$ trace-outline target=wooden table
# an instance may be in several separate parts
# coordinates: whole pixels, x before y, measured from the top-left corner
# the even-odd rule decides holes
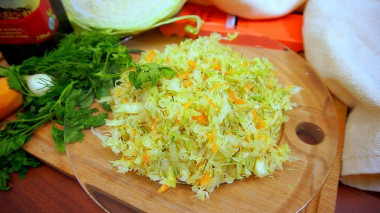
[[[66,155],[55,154],[51,155],[46,163],[36,169],[31,169],[25,179],[19,179],[17,175],[12,175],[12,179],[9,184],[14,187],[10,191],[4,192],[0,192],[0,212],[83,212],[103,212],[103,210],[88,196],[75,179],[67,159]],[[334,166],[324,186],[321,191],[302,212],[379,212],[380,208],[380,193],[372,193],[359,190],[342,185],[338,185],[340,166],[343,144],[344,129],[347,113],[347,107],[338,99],[334,97],[334,101],[336,106],[339,119],[340,137],[337,156]],[[38,139],[28,143],[24,148],[29,152],[38,156],[55,152],[53,144],[39,143]],[[54,165],[54,168],[48,165]]]
[[[16,174],[12,175],[12,179],[9,184],[14,187],[10,191],[4,192],[0,192],[0,212],[75,212],[79,211],[88,212],[104,212],[85,192],[74,178],[65,155],[56,155],[56,158],[50,158],[49,165],[56,165],[56,169],[44,164],[37,168],[30,170],[26,178],[20,179]],[[312,202],[305,208],[303,212],[335,212],[356,212],[360,211],[371,212],[380,209],[380,194],[367,192],[355,189],[342,185],[338,186],[338,182],[340,167],[341,153],[343,145],[342,136],[339,145],[337,158],[332,171],[325,185],[322,190]],[[341,137],[344,132],[344,125],[347,112],[347,108],[341,101],[334,97],[335,102],[339,118]],[[24,147],[29,153],[42,152],[48,153],[52,151],[53,146],[44,145],[37,150],[33,144],[28,144]]]

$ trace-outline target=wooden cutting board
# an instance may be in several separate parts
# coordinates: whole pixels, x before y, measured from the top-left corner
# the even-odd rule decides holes
[[[346,112],[346,107],[338,100],[335,98],[333,98],[337,111],[339,120],[340,130],[340,136],[337,156],[333,167],[329,176],[325,184],[320,193],[317,194],[317,195],[303,211],[308,212],[316,212],[321,210],[330,212],[334,211],[335,202],[336,198],[336,193],[339,175],[340,167],[341,152],[342,148],[343,140],[344,127]],[[51,124],[46,124],[35,134],[31,141],[27,143],[24,147],[24,149],[35,156],[48,164],[69,175],[74,177],[73,173],[69,164],[67,156],[63,154],[61,154],[54,150],[54,143],[50,134],[50,130]]]

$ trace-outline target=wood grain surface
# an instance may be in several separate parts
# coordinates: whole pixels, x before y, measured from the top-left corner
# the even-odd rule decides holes
[[[319,113],[319,109],[325,110],[323,116],[327,121],[323,120],[319,122],[319,126],[321,126],[324,130],[329,132],[332,127],[328,125],[335,125],[334,120],[337,117],[332,113],[330,111],[332,102],[327,101],[320,101],[326,98],[326,92],[324,93],[319,91],[317,96],[314,95],[318,89],[324,89],[322,84],[318,81],[315,75],[310,70],[305,67],[304,62],[297,58],[296,58],[294,62],[294,57],[290,55],[288,51],[275,51],[267,50],[261,49],[259,53],[251,54],[255,50],[239,47],[235,47],[238,51],[244,53],[249,56],[269,56],[270,60],[274,63],[276,67],[280,69],[280,79],[287,79],[282,81],[286,84],[286,80],[289,82],[294,83],[305,88],[307,88],[306,92],[309,93],[304,97],[308,97],[307,101],[302,98],[297,100],[297,103],[300,103],[304,110],[311,110],[312,112],[316,111]],[[25,150],[39,158],[43,161],[54,167],[59,170],[69,175],[73,174],[67,159],[66,155],[61,154],[54,150],[54,146],[53,141],[50,134],[50,130],[51,124],[46,124],[36,133],[31,141],[25,145]],[[136,47],[144,49],[145,48],[159,48],[164,46],[168,41],[161,43],[149,44],[148,46],[144,46],[153,36],[149,35],[148,41],[147,38],[139,40],[131,45]],[[297,148],[304,147],[305,150],[302,152],[309,153],[315,153],[325,154],[325,156],[331,156],[330,152],[328,152],[332,150],[328,150],[329,146],[324,146],[328,148],[316,149],[314,148],[318,146],[313,147],[302,144],[296,144]],[[318,209],[323,193],[323,189],[311,203],[304,211],[313,212]],[[289,136],[286,129],[285,132],[286,132],[285,136],[292,138],[286,142],[290,143],[297,140],[294,132],[295,126],[293,125],[290,129]],[[152,185],[156,185],[149,182],[143,181],[144,185],[148,185],[148,189],[153,188]],[[318,187],[312,190],[312,194],[321,184],[321,182],[318,183],[308,187]],[[309,122],[315,122],[317,117],[309,116]],[[110,175],[108,179],[106,185],[113,180],[114,175]],[[152,203],[150,208],[152,210],[158,207],[157,202],[156,204]],[[310,173],[306,167],[301,169],[305,171],[301,174],[306,174]],[[92,190],[87,187],[86,186],[86,190],[91,190],[93,194],[99,190],[95,188]],[[303,182],[303,179],[297,179],[299,177],[291,177],[287,180],[296,179]],[[298,116],[297,119],[304,119],[305,116],[301,116],[296,114],[294,117]],[[88,153],[87,149],[84,153],[80,153],[76,156],[82,156]],[[334,138],[334,133],[326,135],[329,137]],[[93,155],[91,159],[96,159],[93,157],[99,156],[99,152],[95,155]],[[134,181],[141,181],[140,178],[133,178]],[[150,190],[151,196],[152,196],[156,189],[154,187],[154,191]],[[279,205],[278,209],[282,209],[282,205],[286,205],[285,203]],[[302,72],[293,72],[298,69],[302,69]],[[264,202],[271,200],[266,198],[261,201]],[[184,199],[190,196],[185,193]],[[88,142],[94,140],[93,138],[89,140],[84,140]],[[304,185],[299,185],[295,182],[295,186],[302,186]],[[328,195],[331,190],[326,189]],[[140,202],[139,206],[144,206],[147,204],[141,204]],[[184,206],[179,205],[178,207],[183,209]],[[231,193],[227,190],[228,197]],[[322,207],[323,208],[330,206],[328,203],[326,206]],[[299,205],[307,201],[303,200]],[[305,193],[304,191],[300,191],[300,194]],[[326,157],[325,161],[330,161]],[[85,176],[82,173],[80,176],[81,177]],[[138,198],[135,203],[139,203]],[[323,114],[319,114],[316,116],[320,116]],[[75,155],[71,155],[72,159]],[[77,175],[78,173],[78,169],[76,169]],[[239,197],[237,193],[235,197]],[[243,197],[238,200],[245,199]],[[327,201],[331,201],[331,199],[327,199]],[[186,202],[190,202],[193,200],[189,200]],[[333,190],[336,189],[333,185]],[[98,201],[101,198],[97,197]],[[154,41],[159,40],[155,38]],[[311,196],[306,194],[305,194],[305,196]],[[105,157],[106,160],[109,157]],[[101,189],[99,192],[103,192]],[[139,195],[143,197],[143,194]],[[143,209],[148,211],[149,209]],[[216,201],[216,206],[218,203]],[[288,67],[292,67],[291,69]],[[126,177],[122,177],[123,179]],[[257,182],[262,180],[258,180]],[[295,64],[288,64],[293,63]],[[108,169],[108,162],[107,167]]]
[[[54,151],[54,147],[52,139],[50,134],[37,134],[33,137],[32,141],[25,145],[25,150],[26,150],[39,158],[50,165],[67,174],[72,175],[71,169],[66,156]],[[282,71],[287,69],[288,74],[280,76],[283,78],[287,78],[289,82],[293,82],[298,80],[299,85],[305,87],[314,86],[316,85],[308,85],[307,82],[303,82],[305,78],[316,78],[310,70],[310,75],[306,72],[301,73],[307,76],[300,76],[300,72],[298,75],[292,75],[290,72],[293,71],[289,69],[289,64],[282,62],[284,55],[287,56],[290,54],[285,51],[279,51],[282,53],[277,57],[271,57],[275,64],[279,66]],[[319,108],[328,107],[326,108],[333,106],[332,103],[327,102],[327,107],[326,102],[320,100],[325,100],[325,94],[317,97],[313,96],[313,92],[307,94],[307,96],[313,98],[306,101],[304,100],[299,100],[304,109],[311,110],[316,109],[312,107],[306,108],[312,105],[319,106]],[[328,111],[324,118],[327,118],[326,124],[324,120],[320,121],[319,125],[328,130],[333,128],[324,125],[335,125],[334,123],[329,123],[329,119],[334,119],[334,113]],[[317,209],[313,209],[309,206],[320,206],[321,195],[317,195],[316,197],[305,211],[311,212]],[[315,153],[323,153],[327,156],[331,156],[330,151],[334,152],[334,150],[329,150],[325,148],[317,152],[318,149],[314,150]],[[293,125],[290,131],[292,131],[290,136],[292,141],[297,140],[294,133],[295,126]],[[297,69],[305,69],[304,61],[296,61],[297,66],[301,66]],[[305,148],[305,153],[311,153],[312,151],[310,147],[302,144],[300,145]],[[318,90],[321,85],[320,83],[315,88],[311,88],[306,92]],[[49,123],[41,129],[49,130],[50,128]],[[139,47],[143,46],[143,43],[136,42],[138,43],[134,44]],[[271,51],[265,52],[260,54],[272,55]],[[310,117],[309,120],[314,122],[316,120],[315,117]],[[299,182],[302,179],[292,177],[291,179],[297,179]],[[303,200],[305,201],[300,201],[299,206],[302,206],[302,203],[307,201]],[[306,168],[304,174],[306,175],[309,173]],[[284,60],[287,62],[291,61],[289,57],[288,60]],[[249,54],[252,50],[245,52]],[[244,49],[240,49],[240,51],[244,52]],[[331,199],[326,199],[326,201],[331,201]],[[318,202],[314,204],[315,200],[318,200]],[[296,184],[295,182],[295,186],[302,187]],[[316,185],[312,187],[317,187],[318,184],[314,184]],[[316,188],[311,191],[319,190]],[[307,192],[301,191],[301,194]],[[334,134],[330,137],[334,138]],[[337,182],[337,178],[333,182]],[[331,192],[327,191],[327,195]],[[152,208],[156,207],[152,204]],[[336,184],[335,186],[335,193],[336,191]],[[152,191],[155,192],[156,188]],[[296,60],[302,60],[301,58]],[[321,117],[321,114],[317,115]],[[300,116],[296,117],[300,119]],[[326,206],[330,206],[328,203]],[[329,136],[331,135],[327,134]]]
[[[36,140],[31,142],[25,147],[28,152],[44,157],[45,164],[37,168],[30,170],[26,178],[20,179],[17,174],[13,174],[9,184],[13,187],[10,191],[4,192],[0,192],[0,212],[95,212],[104,212],[86,193],[75,179],[66,156],[55,152],[53,143],[40,143]],[[376,212],[380,207],[380,194],[363,191],[346,186],[340,185],[338,194],[338,176],[340,169],[340,155],[338,154],[335,164],[326,182],[318,196],[312,200],[303,212],[334,212],[335,208],[337,213],[356,212]],[[347,107],[341,101],[334,97],[334,102],[337,109],[339,121],[339,126],[344,126],[346,118]],[[48,165],[56,164],[56,162],[60,162],[59,173]],[[343,129],[340,132],[340,144],[343,144]],[[335,206],[335,204],[338,195],[338,202]],[[342,150],[340,146],[339,150]]]

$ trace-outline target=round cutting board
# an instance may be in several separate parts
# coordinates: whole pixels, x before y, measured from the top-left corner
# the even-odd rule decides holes
[[[109,148],[102,147],[100,140],[89,131],[85,131],[86,137],[82,143],[68,144],[67,149],[67,154],[74,173],[81,185],[92,198],[104,209],[111,212],[135,211],[158,212],[283,212],[295,212],[304,208],[322,187],[332,167],[337,150],[338,140],[338,123],[335,107],[331,96],[319,78],[302,57],[286,48],[269,49],[264,47],[252,46],[242,46],[231,44],[232,48],[250,58],[257,57],[267,57],[274,66],[278,73],[279,82],[283,85],[296,85],[303,88],[300,93],[292,97],[292,101],[299,105],[287,113],[290,119],[284,125],[278,140],[280,144],[288,144],[297,160],[284,163],[284,171],[276,171],[271,177],[259,178],[253,176],[230,184],[223,184],[212,193],[209,199],[202,201],[196,198],[189,185],[177,184],[177,188],[171,188],[163,193],[156,193],[160,186],[158,182],[151,181],[148,177],[139,176],[132,172],[124,174],[116,173],[116,169],[110,166],[109,161],[119,159]],[[140,49],[144,50],[155,49],[163,50],[165,45],[180,42],[184,38],[172,37],[165,37],[153,31],[135,37],[125,43],[129,49]],[[99,130],[106,129],[100,126]],[[277,46],[281,46],[274,40]]]

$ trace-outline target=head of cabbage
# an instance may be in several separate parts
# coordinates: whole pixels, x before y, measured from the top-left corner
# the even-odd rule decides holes
[[[153,1],[149,0],[114,0],[110,1],[104,0],[62,0],[62,2],[69,20],[73,26],[74,30],[79,31],[97,29],[103,30],[113,34],[128,35],[133,35],[159,26],[165,24],[176,21],[180,19],[186,19],[186,16],[181,18],[179,17],[168,20],[170,18],[180,11],[186,0],[157,0]],[[189,16],[187,19],[193,19],[197,21],[197,28],[187,28],[187,30],[197,33],[200,26],[200,21],[199,17]]]

